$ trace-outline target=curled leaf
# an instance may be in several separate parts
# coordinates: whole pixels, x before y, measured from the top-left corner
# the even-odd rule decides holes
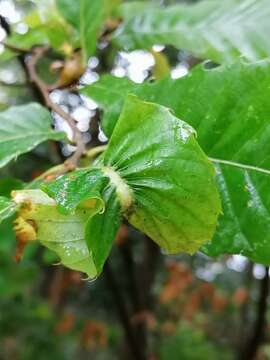
[[[132,95],[128,96],[107,148],[93,168],[78,170],[41,186],[56,202],[60,210],[66,214],[75,214],[83,208],[85,209],[95,201],[95,213],[89,213],[85,223],[85,238],[98,273],[100,273],[110,250],[120,224],[122,216],[126,217],[131,224],[146,234],[169,253],[185,252],[194,253],[203,244],[212,238],[221,209],[219,196],[216,188],[214,168],[195,140],[195,132],[191,126],[173,116],[167,108],[159,105],[142,101]]]
[[[107,168],[87,168],[89,169],[78,170],[63,176],[50,183],[44,184],[42,188],[57,202],[59,210],[65,214],[74,214],[82,209],[95,208],[95,215],[92,211],[86,219],[84,226],[85,230],[83,235],[91,253],[93,261],[97,270],[98,274],[101,272],[105,261],[108,255],[120,224],[121,216],[121,205],[123,211],[130,202],[129,189],[116,172]]]
[[[87,169],[75,171],[69,174],[61,176],[55,181],[42,185],[42,189],[52,198],[55,200],[58,205],[59,210],[63,213],[74,213],[77,207],[82,208],[90,208],[97,207],[100,212],[104,211],[104,204],[100,194],[100,189],[104,187],[108,181],[100,169],[92,168],[94,169]]]
[[[130,94],[126,101],[102,160],[105,167],[113,169],[132,192],[133,200],[132,206],[124,212],[130,223],[150,237],[169,253],[185,252],[193,253],[199,249],[201,245],[211,239],[215,230],[218,216],[221,210],[220,201],[215,182],[214,168],[197,143],[195,137],[195,132],[192,127],[172,115],[168,109],[159,105],[142,101]]]
[[[98,211],[93,203],[93,207],[82,208],[78,209],[72,214],[67,215],[59,213],[55,201],[40,190],[24,190],[13,192],[14,199],[20,206],[17,219],[15,223],[15,229],[17,238],[20,242],[19,250],[21,251],[23,245],[32,240],[39,240],[40,243],[57,253],[61,260],[61,263],[71,269],[85,272],[89,277],[94,278],[97,274],[95,266],[92,260],[92,256],[88,249],[84,239],[84,226],[88,219]]]
[[[100,273],[107,258],[111,249],[113,242],[115,239],[121,223],[121,204],[119,200],[117,195],[116,188],[112,186],[108,186],[104,189],[103,196],[106,208],[103,214],[96,214],[92,217],[89,220],[86,227],[86,232],[85,232],[87,244],[91,252],[92,252],[93,260],[97,269],[98,273]]]

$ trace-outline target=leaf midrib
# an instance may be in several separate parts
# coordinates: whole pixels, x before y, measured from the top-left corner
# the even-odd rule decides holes
[[[268,175],[270,175],[270,170],[269,170],[262,168],[237,162],[226,160],[214,158],[209,157],[209,160],[215,163],[231,166],[243,169],[244,170],[249,170],[267,174]]]

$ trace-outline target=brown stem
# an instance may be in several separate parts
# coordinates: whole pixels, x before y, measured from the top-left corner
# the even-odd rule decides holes
[[[138,267],[134,261],[132,251],[131,242],[129,238],[128,241],[123,243],[119,247],[120,252],[121,252],[125,268],[125,272],[127,279],[127,285],[128,295],[133,308],[132,321],[133,330],[135,334],[137,340],[140,344],[142,353],[146,358],[147,350],[146,346],[147,342],[147,335],[146,320],[142,314],[146,314],[145,304],[141,295],[141,289],[139,285],[138,272]]]
[[[265,331],[267,323],[266,317],[267,309],[267,303],[269,292],[269,267],[265,267],[265,275],[260,282],[259,297],[257,307],[257,317],[255,321],[254,328],[253,332],[248,340],[244,349],[240,356],[240,360],[254,360],[260,346],[264,340],[265,335]]]
[[[244,285],[248,293],[248,295],[247,299],[240,310],[239,315],[239,323],[238,336],[236,336],[234,340],[235,340],[236,351],[238,354],[238,358],[241,358],[243,350],[244,349],[246,344],[246,340],[249,334],[247,324],[251,323],[250,322],[251,309],[250,305],[251,295],[251,290],[254,279],[253,274],[254,264],[252,261],[248,261],[248,262],[245,273],[243,274],[244,278]]]
[[[29,53],[29,50],[24,48],[21,48],[11,44],[5,42],[1,42],[2,45],[7,49],[13,51],[11,52],[15,52],[19,54],[25,54]]]
[[[60,115],[69,125],[73,132],[73,139],[77,146],[75,153],[66,161],[66,165],[71,169],[76,168],[79,160],[85,151],[85,145],[83,141],[82,136],[76,125],[76,121],[66,112],[59,106],[52,101],[50,97],[49,91],[47,86],[38,75],[36,68],[38,62],[41,58],[49,49],[49,48],[45,46],[43,47],[37,47],[32,50],[29,58],[26,62],[26,67],[28,71],[31,80],[35,85],[38,89],[42,96],[44,100],[45,105],[51,110]]]
[[[141,345],[136,341],[136,337],[134,333],[127,306],[116,280],[112,269],[107,261],[104,269],[104,273],[107,281],[108,286],[113,296],[116,308],[117,308],[118,314],[124,330],[126,339],[132,356],[134,360],[145,360],[144,356],[141,349]]]
[[[140,300],[138,282],[137,283],[136,272],[136,264],[135,264],[133,259],[131,245],[130,241],[128,241],[121,244],[119,245],[119,249],[122,255],[123,260],[125,268],[125,273],[128,279],[128,285],[127,283],[128,288],[128,292],[130,296],[133,306],[135,314],[140,312],[144,310]]]
[[[140,287],[142,292],[143,302],[146,309],[151,310],[152,306],[154,303],[152,296],[152,286],[154,282],[158,264],[160,257],[160,250],[158,246],[147,236],[145,236],[145,240],[144,245],[145,246],[144,253],[144,257],[142,265],[141,274],[141,279],[142,279]]]

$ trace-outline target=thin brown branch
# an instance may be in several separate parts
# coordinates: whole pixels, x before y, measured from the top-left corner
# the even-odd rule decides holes
[[[30,52],[28,49],[18,47],[9,43],[3,42],[0,43],[7,49],[13,52],[20,54],[26,54]]]
[[[73,155],[66,161],[66,165],[71,169],[76,168],[77,165],[81,157],[85,152],[85,145],[83,141],[81,133],[76,125],[76,121],[66,112],[58,105],[51,100],[49,90],[47,85],[38,75],[36,67],[38,62],[42,57],[49,49],[46,45],[43,47],[37,47],[33,49],[26,62],[26,66],[31,80],[35,85],[38,89],[42,95],[45,104],[48,108],[56,113],[62,117],[69,125],[72,130],[73,134],[73,140],[77,147],[77,148]]]
[[[270,287],[269,280],[269,267],[265,267],[265,274],[264,278],[260,280],[259,297],[257,307],[257,317],[254,324],[253,331],[252,335],[247,340],[246,344],[240,357],[241,360],[253,360],[255,359],[260,346],[264,341],[267,322],[266,318],[267,312],[267,305]]]
[[[243,350],[246,345],[246,341],[249,335],[249,326],[246,324],[250,324],[251,312],[251,293],[252,287],[254,280],[253,274],[254,264],[252,261],[248,261],[245,273],[243,274],[243,278],[244,282],[243,284],[248,293],[247,301],[243,304],[240,310],[239,315],[240,316],[239,323],[238,336],[235,336],[235,343],[236,349],[239,355],[238,357],[241,358]]]
[[[137,277],[137,270],[136,263],[134,262],[130,239],[129,239],[118,246],[122,256],[125,268],[125,272],[127,280],[127,294],[129,297],[133,308],[131,321],[132,321],[133,328],[134,334],[141,347],[142,354],[146,357],[147,350],[146,345],[147,341],[146,340],[147,331],[144,316],[142,315],[146,313],[140,294],[140,290],[141,291]]]
[[[159,248],[156,243],[151,240],[148,236],[145,236],[144,247],[143,262],[141,268],[141,281],[140,285],[142,300],[144,304],[144,308],[148,310],[152,310],[152,308],[155,303],[153,299],[152,288],[156,275],[158,267],[159,261],[161,258],[161,253]]]
[[[129,312],[127,307],[126,302],[120,289],[114,274],[113,270],[110,265],[108,261],[107,262],[104,269],[104,274],[109,288],[113,296],[116,308],[118,312],[119,318],[123,326],[125,332],[125,336],[130,349],[131,355],[134,360],[146,360],[142,350],[141,345],[137,341],[130,318]]]

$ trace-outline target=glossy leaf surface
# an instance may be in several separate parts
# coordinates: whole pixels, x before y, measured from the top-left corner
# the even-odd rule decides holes
[[[31,150],[39,144],[49,139],[60,140],[65,138],[65,134],[54,131],[51,127],[51,115],[45,108],[35,103],[30,103],[30,104],[11,107],[7,110],[0,113],[0,167],[2,167],[12,160],[17,158],[21,154],[25,153]]]
[[[67,175],[61,177],[50,183],[43,185],[42,189],[57,202],[60,211],[67,214],[76,212],[81,209],[95,208],[96,213],[94,214],[91,212],[82,225],[84,229],[83,238],[91,253],[98,274],[101,272],[105,261],[108,255],[120,224],[120,205],[115,194],[115,189],[109,186],[109,178],[105,176],[101,169],[94,168],[79,170]]]
[[[220,204],[214,180],[214,169],[196,142],[193,129],[182,121],[174,117],[167,108],[151,103],[143,102],[131,95],[126,101],[123,109],[103,158],[103,163],[106,167],[113,168],[125,183],[129,186],[133,193],[134,203],[126,212],[126,216],[132,224],[150,237],[170,253],[174,253],[182,251],[193,253],[206,241],[211,239],[215,230],[217,217],[220,212]]]
[[[270,40],[266,35],[270,29],[269,17],[270,13],[270,4],[268,0],[228,0],[224,1],[214,0],[205,0],[191,5],[180,4],[164,8],[152,3],[132,3],[123,5],[121,14],[124,18],[124,22],[115,35],[116,42],[122,47],[129,50],[139,48],[144,48],[148,49],[157,44],[173,45],[177,48],[185,49],[190,51],[197,56],[204,59],[210,59],[218,62],[230,61],[242,54],[249,60],[261,59],[270,55]]]
[[[224,215],[219,217],[219,224],[213,243],[207,247],[208,254],[217,255],[224,253],[241,253],[258,262],[269,263],[270,259],[270,242],[268,227],[270,204],[269,186],[270,179],[267,173],[270,168],[269,152],[270,136],[269,120],[270,114],[269,96],[270,66],[269,61],[263,61],[251,64],[241,62],[208,70],[201,66],[197,67],[189,75],[175,81],[169,78],[157,82],[140,85],[130,82],[126,79],[120,79],[107,76],[83,91],[104,107],[106,129],[112,128],[117,118],[117,109],[121,107],[125,98],[125,93],[133,92],[143,99],[160,103],[171,108],[177,116],[189,123],[196,129],[199,143],[207,154],[212,157],[251,166],[260,167],[259,172],[254,169],[244,169],[226,164],[217,164],[218,183],[223,202],[223,209]],[[108,104],[106,99],[112,90],[116,90],[119,96],[115,94],[116,103]],[[122,97],[120,91],[122,82],[125,90]]]
[[[98,213],[90,218],[86,226],[86,231],[85,236],[88,247],[92,254],[93,260],[96,267],[98,273],[101,273],[104,263],[109,255],[112,246],[114,241],[121,222],[121,206],[116,194],[116,190],[111,185],[105,188],[103,195],[103,200],[105,204],[105,209],[103,213]]]
[[[270,263],[270,196],[268,191],[270,183],[270,175],[255,172],[257,171],[246,170],[224,165],[216,165],[218,186],[222,197],[223,216],[220,216],[216,233],[212,242],[203,247],[204,252],[212,256],[216,256],[228,253],[233,254],[241,254],[246,256],[252,260],[266,265]]]
[[[98,273],[102,270],[103,265],[108,255],[120,223],[121,217],[125,216],[133,225],[148,235],[170,254],[182,251],[193,253],[204,243],[211,239],[216,227],[217,218],[220,212],[220,202],[214,179],[214,169],[209,161],[196,142],[193,129],[185,123],[172,115],[167,108],[151,103],[144,102],[133,96],[129,96],[126,102],[110,141],[108,147],[94,168],[80,170],[61,177],[41,187],[66,211],[71,211],[82,206],[86,209],[89,204],[93,205],[93,200],[100,200],[94,204],[97,213],[90,216],[85,227],[86,240],[93,257]],[[104,204],[104,213],[100,204]]]
[[[104,204],[101,196],[101,192],[109,180],[104,176],[100,169],[87,169],[85,170],[79,170],[69,174],[60,177],[55,181],[43,185],[42,188],[48,195],[54,199],[63,213],[73,213],[78,206],[87,208],[93,206],[96,202],[102,212],[104,209]]]

